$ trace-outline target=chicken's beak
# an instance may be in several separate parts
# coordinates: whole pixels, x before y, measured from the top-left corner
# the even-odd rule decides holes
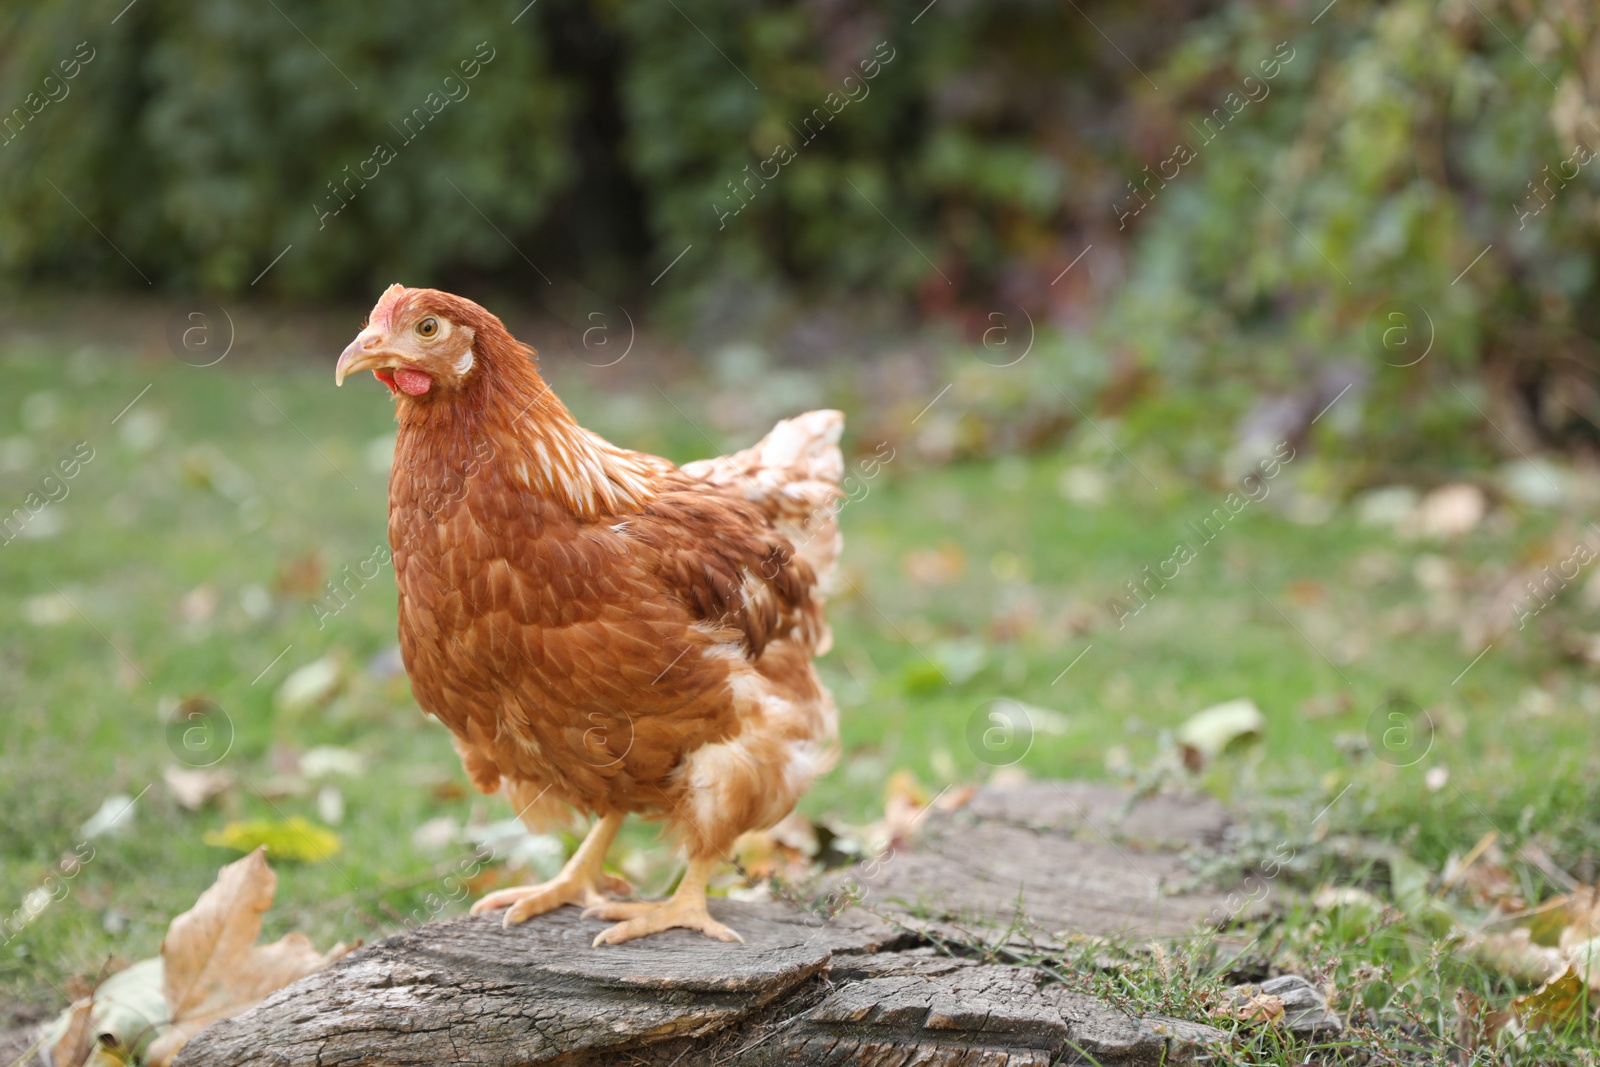
[[[335,369],[336,385],[341,385],[347,375],[361,370],[374,369],[387,365],[393,360],[393,354],[382,349],[380,336],[363,332],[342,352]]]

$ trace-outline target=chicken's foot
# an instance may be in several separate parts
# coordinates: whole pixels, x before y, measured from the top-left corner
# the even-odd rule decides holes
[[[674,894],[665,901],[600,901],[586,907],[582,916],[622,921],[601,932],[594,940],[593,945],[614,944],[676,928],[692,929],[716,940],[728,942],[744,941],[736,932],[711,918],[707,906],[706,889],[714,858],[690,859],[688,869]]]
[[[626,880],[603,872],[605,856],[625,817],[621,812],[605,816],[596,823],[578,849],[555,878],[542,884],[511,887],[490,893],[476,902],[471,909],[472,915],[508,906],[502,925],[508,927],[567,904],[589,907],[613,903],[606,894],[628,895],[632,891]]]

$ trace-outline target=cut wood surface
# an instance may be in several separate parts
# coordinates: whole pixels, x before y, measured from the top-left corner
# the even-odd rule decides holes
[[[1126,789],[1085,783],[1044,781],[998,790],[981,790],[957,812],[930,811],[910,849],[844,873],[839,879],[859,887],[862,903],[874,912],[937,928],[942,920],[963,925],[1008,926],[1020,908],[1032,928],[1050,933],[1084,933],[1137,940],[1178,937],[1250,912],[1256,904],[1249,893],[1186,889],[1196,878],[1180,854],[1187,846],[1219,846],[1231,819],[1222,804],[1208,797],[1155,795],[1135,801]]]
[[[1221,806],[1197,798],[1153,797],[1132,805],[1120,790],[1067,783],[1039,783],[1003,791],[982,791],[960,811],[930,813],[912,847],[851,874],[863,904],[826,920],[779,902],[712,901],[712,914],[744,935],[744,944],[723,944],[682,930],[598,950],[589,944],[603,924],[567,907],[506,930],[496,914],[424,925],[380,941],[269,997],[254,1010],[206,1029],[179,1054],[178,1067],[271,1064],[283,1067],[351,1065],[711,1064],[1174,1065],[1195,1062],[1224,1034],[1207,1026],[1158,1017],[1134,1018],[1067,988],[1035,969],[982,963],[933,951],[918,924],[1013,922],[1018,900],[1036,930],[1143,937],[1185,934],[1229,903],[1225,894],[1176,892],[1190,877],[1176,849],[1219,840],[1228,820]]]

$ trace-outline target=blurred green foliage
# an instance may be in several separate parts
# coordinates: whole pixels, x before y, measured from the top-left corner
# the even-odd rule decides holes
[[[1374,465],[1420,450],[1459,461],[1481,451],[1457,434],[1464,421],[1478,425],[1479,441],[1506,446],[1480,416],[1502,410],[1513,446],[1530,448],[1539,439],[1592,440],[1600,418],[1595,342],[1599,167],[1578,163],[1600,148],[1600,37],[1592,5],[1416,0],[1361,4],[1345,0],[1308,25],[1312,9],[1230,4],[1196,23],[1159,72],[1132,143],[1192,144],[1200,158],[1177,176],[1134,224],[1135,250],[1117,307],[1139,317],[1128,333],[1170,385],[1203,387],[1219,378],[1248,382],[1251,392],[1310,391],[1318,375],[1340,360],[1352,363],[1369,417],[1344,420],[1361,432],[1345,442]],[[1208,144],[1194,127],[1280,40],[1296,52],[1261,102],[1252,104]],[[1455,388],[1453,368],[1481,371],[1480,382]],[[1311,410],[1330,400],[1343,381],[1328,378]]]
[[[145,0],[122,12],[49,1],[0,15],[0,106],[25,108],[0,151],[0,269],[7,279],[241,293],[286,244],[300,248],[290,269],[268,275],[260,290],[298,297],[361,294],[394,279],[469,275],[538,282],[530,262],[580,275],[588,285],[645,287],[685,245],[697,245],[670,283],[758,277],[836,290],[869,283],[885,295],[913,293],[940,269],[980,293],[1017,259],[1060,240],[1053,232],[1087,207],[1086,192],[1119,136],[1114,114],[1127,70],[1072,9],[1012,1],[994,6],[839,3],[725,5],[701,0],[646,6],[587,0],[466,4],[447,14],[415,0],[386,5],[382,13],[294,0],[190,4]],[[400,125],[484,41],[495,59],[409,144]],[[381,143],[396,151],[338,217],[321,219],[321,206]],[[36,117],[23,105],[82,41],[95,56]],[[1123,29],[1154,43],[1179,36],[1181,19],[1160,28]],[[771,160],[781,144],[794,158],[781,168]],[[1095,12],[1102,26],[1117,27],[1119,15]]]
[[[997,308],[1027,310],[1042,340],[1023,394],[1053,401],[1038,375],[1109,411],[1156,388],[1237,417],[1261,394],[1295,394],[1313,412],[1347,383],[1360,386],[1324,432],[1357,427],[1366,459],[1461,451],[1463,426],[1479,427],[1465,452],[1480,458],[1505,446],[1481,418],[1510,405],[1514,443],[1589,438],[1600,416],[1594,345],[1597,167],[1582,157],[1600,143],[1600,45],[1594,10],[1577,0],[1426,0],[1109,4],[863,2],[622,4],[612,0],[469,3],[447,14],[414,0],[370,11],[303,0],[113,3],[86,9],[54,0],[0,14],[0,281],[361,299],[393,280],[535,294],[552,278],[663,305],[746,310],[774,291],[811,299],[863,293],[957,323],[969,341],[985,336]],[[1454,389],[1452,370],[1485,371],[1480,384]],[[69,81],[61,64],[92,52]],[[493,55],[469,81],[461,64]]]
[[[502,228],[515,232],[540,218],[571,165],[560,133],[571,95],[549,72],[538,41],[526,34],[488,33],[480,19],[440,17],[430,4],[388,4],[381,18],[347,5],[143,2],[128,9],[114,26],[65,2],[8,11],[2,98],[18,105],[81,40],[95,53],[61,100],[48,106],[0,147],[10,157],[0,173],[0,263],[12,278],[137,287],[147,281],[177,290],[242,293],[285,245],[302,247],[291,268],[271,275],[270,291],[308,297],[426,273],[448,258],[477,258],[491,265],[515,255],[465,200],[491,204]],[[318,211],[341,206],[330,190],[371,156],[378,142],[393,146],[397,158],[363,186],[360,177],[347,188],[348,208],[323,220]],[[469,82],[457,64],[477,58],[477,44],[491,37],[492,60]],[[450,76],[463,98],[432,114],[429,93],[445,95]],[[418,106],[431,121],[401,126]]]

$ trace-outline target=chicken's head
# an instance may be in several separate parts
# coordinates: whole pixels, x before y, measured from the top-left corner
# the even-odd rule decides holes
[[[341,385],[346,376],[360,370],[370,370],[397,397],[402,394],[414,398],[458,391],[468,384],[479,361],[484,332],[506,335],[500,321],[475,303],[437,290],[407,288],[397,284],[389,286],[373,309],[366,326],[342,353],[336,366],[336,383]]]

